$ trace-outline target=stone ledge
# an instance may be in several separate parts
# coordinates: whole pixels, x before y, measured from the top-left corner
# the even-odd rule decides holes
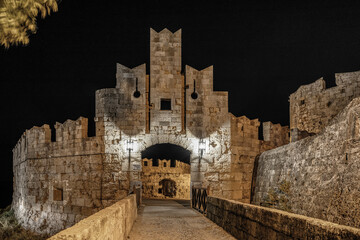
[[[264,235],[268,239],[356,239],[360,239],[360,229],[342,225],[314,218],[308,217],[279,210],[248,204],[226,199],[213,197],[207,197],[208,210],[207,217],[214,222],[223,228],[235,237],[239,239],[264,239]]]
[[[114,239],[119,240],[126,239],[130,232],[134,222],[137,216],[137,212],[136,195],[133,194],[106,208],[82,220],[78,223],[71,227],[62,231],[55,235],[49,238],[48,240],[77,240],[84,239],[91,240],[106,239],[110,240]]]

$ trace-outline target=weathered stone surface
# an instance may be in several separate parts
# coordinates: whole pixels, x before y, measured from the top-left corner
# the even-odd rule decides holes
[[[84,239],[91,240],[107,239],[110,240],[118,240],[127,239],[128,234],[129,235],[135,220],[137,216],[137,212],[136,195],[130,195],[122,200],[82,220],[78,223],[71,227],[52,236],[49,240],[80,240]]]
[[[249,120],[246,116],[236,117],[232,115],[231,120],[231,172],[225,175],[220,175],[220,180],[227,180],[227,189],[231,190],[233,196],[229,198],[232,199],[247,203],[250,203],[250,197],[252,178],[254,167],[254,163],[256,156],[265,151],[289,143],[289,132],[288,127],[283,127],[278,124],[273,124],[269,122],[264,123],[263,133],[264,135],[264,140],[259,140],[258,135],[258,127],[261,125],[258,119]]]
[[[317,135],[265,152],[260,157],[258,167],[254,203],[271,205],[277,207],[288,207],[292,212],[341,224],[360,228],[360,213],[359,209],[360,199],[360,143],[359,121],[360,107],[360,98],[355,98],[345,109],[338,114],[322,132]],[[275,199],[281,197],[289,204],[283,206]]]
[[[158,166],[153,166],[153,162],[152,159],[147,159],[143,159],[142,168],[141,179],[143,191],[142,198],[157,198],[186,199],[190,199],[190,185],[191,181],[190,176],[190,165],[179,161],[175,161],[175,167],[171,167],[171,160],[159,160]],[[165,186],[160,183],[165,180],[175,181],[174,192],[175,194],[172,196],[166,196],[164,189]]]
[[[267,135],[268,141],[259,141],[258,136],[259,121],[249,119],[244,116],[236,117],[228,112],[228,93],[213,91],[213,66],[199,71],[189,66],[185,66],[185,75],[181,73],[181,29],[174,33],[166,29],[156,32],[150,29],[150,75],[146,74],[146,64],[131,68],[117,63],[115,88],[101,89],[96,91],[96,107],[95,111],[96,137],[87,137],[88,120],[81,117],[75,121],[71,120],[55,124],[56,141],[51,142],[51,131],[49,126],[35,127],[25,132],[13,150],[14,192],[12,206],[20,223],[25,227],[41,233],[55,233],[108,206],[127,196],[134,186],[141,185],[143,169],[141,155],[142,151],[156,144],[168,143],[180,146],[190,152],[190,169],[191,183],[188,182],[188,176],[182,176],[181,188],[195,186],[208,187],[213,195],[249,202],[253,167],[255,157],[266,150],[288,142],[287,129],[278,125],[269,124]],[[188,191],[183,191],[181,197],[188,198]],[[200,142],[204,143],[204,150],[199,149]]]
[[[354,228],[300,215],[287,212],[234,201],[225,199],[207,196],[207,217],[238,239],[270,239],[268,240],[282,239],[360,239],[360,229]]]
[[[236,240],[232,236],[214,223],[200,214],[200,213],[190,208],[185,201],[182,201],[145,199],[138,212],[138,217],[134,224],[133,229],[127,239],[134,240],[148,240],[152,239],[157,240],[165,240],[169,239],[184,240],[194,239],[199,240]]]
[[[337,86],[326,89],[325,85],[325,81],[321,78],[310,84],[301,86],[296,92],[290,95],[290,128],[292,136],[292,141],[296,141],[310,134],[319,133],[323,128],[329,124],[330,120],[340,112],[353,99],[360,96],[360,71],[355,72],[341,73],[335,74],[336,82]],[[304,135],[303,137],[304,133],[309,133]]]

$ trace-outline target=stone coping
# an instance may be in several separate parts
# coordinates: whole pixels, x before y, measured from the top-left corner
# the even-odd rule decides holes
[[[234,236],[243,239],[261,239],[265,235],[269,239],[345,239],[360,239],[360,229],[330,222],[297,214],[287,212],[275,209],[248,204],[222,198],[208,196],[207,200],[208,206],[208,213],[207,217],[216,223]]]
[[[82,220],[71,227],[62,231],[51,237],[47,240],[78,240],[82,239],[93,240],[105,239],[112,240],[119,240],[126,239],[130,232],[134,222],[137,216],[137,212],[136,195],[132,194],[127,197],[104,209]]]

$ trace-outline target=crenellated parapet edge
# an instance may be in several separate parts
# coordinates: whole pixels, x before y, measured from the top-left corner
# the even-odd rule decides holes
[[[288,143],[289,142],[288,127],[284,125],[284,127],[279,124],[273,124],[270,122],[263,123],[264,128],[263,129],[264,140],[259,140],[259,127],[261,123],[258,119],[249,119],[248,117],[244,116],[237,117],[230,113],[229,114],[231,121],[231,171],[230,178],[232,181],[232,188],[234,189],[233,198],[241,202],[250,203],[251,198],[252,184],[254,175],[256,179],[256,159],[264,151],[275,148]],[[284,141],[278,141],[275,136],[280,137]]]
[[[143,159],[142,160],[142,170],[143,172],[147,172],[162,173],[160,172],[167,173],[173,173],[186,174],[190,174],[190,165],[185,163],[178,160],[174,160],[174,166],[171,166],[171,160],[163,159],[159,159],[157,160],[158,164],[157,166],[154,166],[154,160],[145,158]]]
[[[337,73],[335,74],[336,86],[330,88],[326,88],[326,84],[323,78],[321,78],[310,84],[301,86],[293,93],[289,96],[290,108],[290,121],[291,141],[296,141],[306,137],[319,133],[324,127],[328,125],[330,120],[335,116],[353,99],[360,96],[360,71],[354,71],[356,72]]]
[[[247,145],[252,148],[255,155],[259,154],[259,153],[268,149],[278,147],[289,143],[289,126],[281,126],[281,124],[275,124],[269,121],[262,123],[263,129],[262,136],[263,134],[263,140],[259,140],[259,129],[261,122],[257,119],[250,119],[244,116],[237,117],[230,113],[231,118],[232,140],[232,146],[241,146],[245,147]],[[246,151],[247,153],[249,149],[247,147]]]
[[[156,32],[154,29],[150,28],[150,74],[152,78],[156,78],[159,74],[166,75],[170,75],[177,74],[181,72],[181,50],[182,42],[181,40],[182,30],[180,29],[173,33],[166,28],[159,32]],[[161,62],[163,64],[158,64]]]
[[[72,154],[77,155],[81,154],[101,152],[101,141],[103,140],[98,137],[88,137],[88,118],[80,117],[76,120],[67,120],[63,123],[56,122],[55,126],[55,141],[52,141],[52,134],[50,126],[47,124],[40,126],[35,126],[25,131],[22,135],[13,149],[13,158],[15,166],[29,158],[40,158],[55,157]]]
[[[289,126],[283,126],[279,123],[275,124],[269,121],[262,123],[263,129],[263,140],[266,142],[270,142],[274,144],[276,146],[280,146],[288,144],[290,140],[290,131]]]
[[[54,233],[67,227],[111,204],[127,195],[129,187],[123,176],[113,176],[119,173],[119,168],[112,165],[113,161],[117,161],[117,156],[106,152],[103,134],[92,137],[88,137],[88,118],[80,117],[75,120],[67,120],[63,123],[56,122],[55,131],[56,137],[52,140],[50,125],[37,126],[25,131],[14,148],[13,162],[14,184],[12,207],[19,222],[25,227],[41,233]]]
[[[126,66],[119,63],[117,63],[116,66],[116,88],[117,88],[123,93],[128,93],[132,94],[136,89],[140,92],[144,93],[145,89],[146,71],[146,65],[145,63],[140,65],[133,68],[126,67]],[[133,89],[133,91],[128,91],[129,89]]]
[[[355,71],[353,72],[335,73],[335,80],[336,86],[328,88],[327,89],[326,84],[322,76],[314,82],[309,84],[303,85],[300,86],[294,93],[290,94],[290,99],[295,98],[299,99],[300,98],[305,97],[309,95],[315,95],[323,91],[328,90],[334,90],[337,88],[342,88],[360,84],[360,71]]]
[[[80,117],[76,120],[68,120],[63,123],[56,123],[52,132],[48,124],[27,130],[14,148],[14,193],[12,206],[19,221],[23,226],[38,232],[54,233],[72,225],[80,220],[128,195],[134,186],[149,186],[149,195],[158,197],[160,185],[169,184],[169,179],[184,187],[176,197],[189,198],[191,186],[209,187],[213,196],[220,196],[245,202],[250,202],[251,185],[255,159],[258,154],[279,144],[271,140],[274,134],[282,134],[287,129],[274,124],[268,124],[269,141],[258,140],[259,121],[242,116],[237,118],[228,112],[228,92],[213,90],[213,65],[201,70],[186,65],[184,74],[181,65],[181,29],[173,33],[167,29],[157,32],[150,28],[150,73],[146,75],[146,65],[142,64],[132,68],[120,64],[116,64],[116,87],[96,90],[95,110],[96,136],[88,138],[88,119]],[[156,174],[160,170],[167,170],[170,163],[166,160],[160,160],[161,166],[146,176],[142,162],[142,152],[150,147],[165,143],[177,145],[191,152],[190,174],[166,173]],[[144,176],[151,181],[146,183]],[[151,189],[158,189],[154,193]],[[51,136],[54,131],[56,136]]]

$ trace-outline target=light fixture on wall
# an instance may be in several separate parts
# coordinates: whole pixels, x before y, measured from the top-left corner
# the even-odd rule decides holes
[[[134,141],[130,139],[128,141],[127,139],[126,145],[127,143],[126,150],[128,150],[129,152],[133,151],[134,147]]]
[[[206,140],[202,139],[200,139],[199,142],[199,147],[198,145],[200,155],[200,159],[202,158],[203,154],[206,150]]]
[[[129,152],[129,161],[130,163],[131,155],[131,151],[135,150],[134,149],[134,141],[130,139],[129,138],[126,142],[126,150],[130,151]]]

